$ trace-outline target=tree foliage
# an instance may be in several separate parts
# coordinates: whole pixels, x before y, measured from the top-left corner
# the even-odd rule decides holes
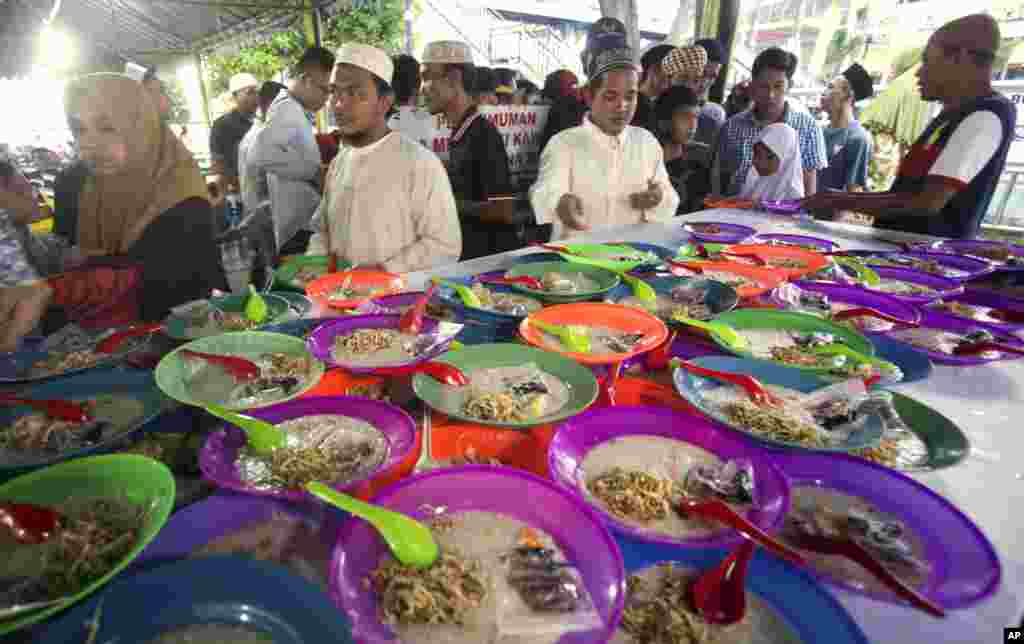
[[[164,90],[169,100],[170,108],[167,119],[169,123],[178,124],[186,124],[190,121],[191,115],[184,89],[180,80],[176,77],[172,77],[164,82]]]
[[[344,10],[324,22],[321,35],[324,47],[333,50],[347,42],[357,42],[378,47],[390,52],[397,52],[401,45],[404,5],[403,0],[377,0]],[[294,29],[272,35],[260,44],[242,48],[233,55],[213,54],[205,60],[211,94],[216,96],[227,90],[230,77],[236,73],[245,72],[251,73],[261,80],[272,80],[299,57],[306,46],[304,35],[300,30]]]

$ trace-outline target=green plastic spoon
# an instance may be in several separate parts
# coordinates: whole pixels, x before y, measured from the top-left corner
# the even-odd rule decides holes
[[[363,519],[376,528],[397,560],[404,565],[419,568],[427,568],[439,558],[440,550],[430,530],[423,524],[403,514],[365,503],[335,490],[320,482],[312,482],[306,485],[307,492],[324,501]]]
[[[434,283],[452,288],[466,306],[474,308],[482,308],[482,304],[478,296],[467,286],[438,278],[432,278]]]
[[[723,323],[715,321],[701,321],[688,318],[678,317],[672,317],[671,322],[694,327],[703,330],[707,332],[731,348],[737,351],[749,351],[749,343],[745,337],[740,334],[733,328]]]
[[[276,449],[285,446],[286,442],[285,432],[269,423],[252,417],[236,413],[214,404],[208,404],[204,407],[209,413],[235,425],[247,433],[248,445],[258,454],[267,454]]]
[[[528,323],[542,330],[559,338],[561,341],[570,351],[578,353],[590,353],[592,348],[591,340],[588,334],[580,331],[569,326],[551,324],[530,318]]]
[[[626,273],[627,272],[614,271],[619,275],[622,280],[630,286],[635,297],[645,304],[653,308],[656,304],[657,300],[657,295],[655,290],[648,284],[642,280]]]
[[[248,320],[258,323],[264,322],[268,316],[268,307],[265,300],[261,297],[252,284],[249,284],[249,294],[246,302],[244,311]]]

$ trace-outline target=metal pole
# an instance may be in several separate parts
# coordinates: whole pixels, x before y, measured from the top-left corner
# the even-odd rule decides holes
[[[201,56],[197,51],[193,54],[199,82],[201,103],[203,112],[203,117],[207,128],[211,128],[211,117],[208,94],[205,81],[205,75],[203,72],[203,64]]]
[[[412,0],[406,0],[405,3],[404,19],[405,31],[405,53],[410,56],[413,56],[413,42],[412,19],[412,13],[413,9]]]

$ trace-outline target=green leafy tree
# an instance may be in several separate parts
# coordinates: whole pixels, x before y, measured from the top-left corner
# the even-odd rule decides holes
[[[357,42],[375,46],[390,52],[398,51],[402,43],[404,2],[400,0],[379,0],[374,3],[344,10],[324,22],[322,29],[323,46],[333,50],[345,42]],[[275,34],[260,44],[242,48],[232,55],[213,54],[205,60],[211,94],[215,96],[227,90],[230,77],[236,73],[248,72],[261,79],[272,79],[297,59],[306,46],[304,35],[297,29]]]
[[[191,115],[188,106],[188,101],[185,95],[184,89],[179,79],[173,77],[168,80],[164,81],[164,89],[170,103],[170,108],[168,116],[168,122],[176,124],[186,124],[191,120]]]

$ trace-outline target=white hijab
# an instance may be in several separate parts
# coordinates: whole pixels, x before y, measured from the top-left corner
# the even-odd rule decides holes
[[[804,197],[804,186],[801,157],[797,132],[791,127],[781,122],[764,127],[757,140],[769,148],[781,161],[779,169],[773,176],[761,176],[752,164],[739,197],[761,201],[770,200],[798,199]]]

